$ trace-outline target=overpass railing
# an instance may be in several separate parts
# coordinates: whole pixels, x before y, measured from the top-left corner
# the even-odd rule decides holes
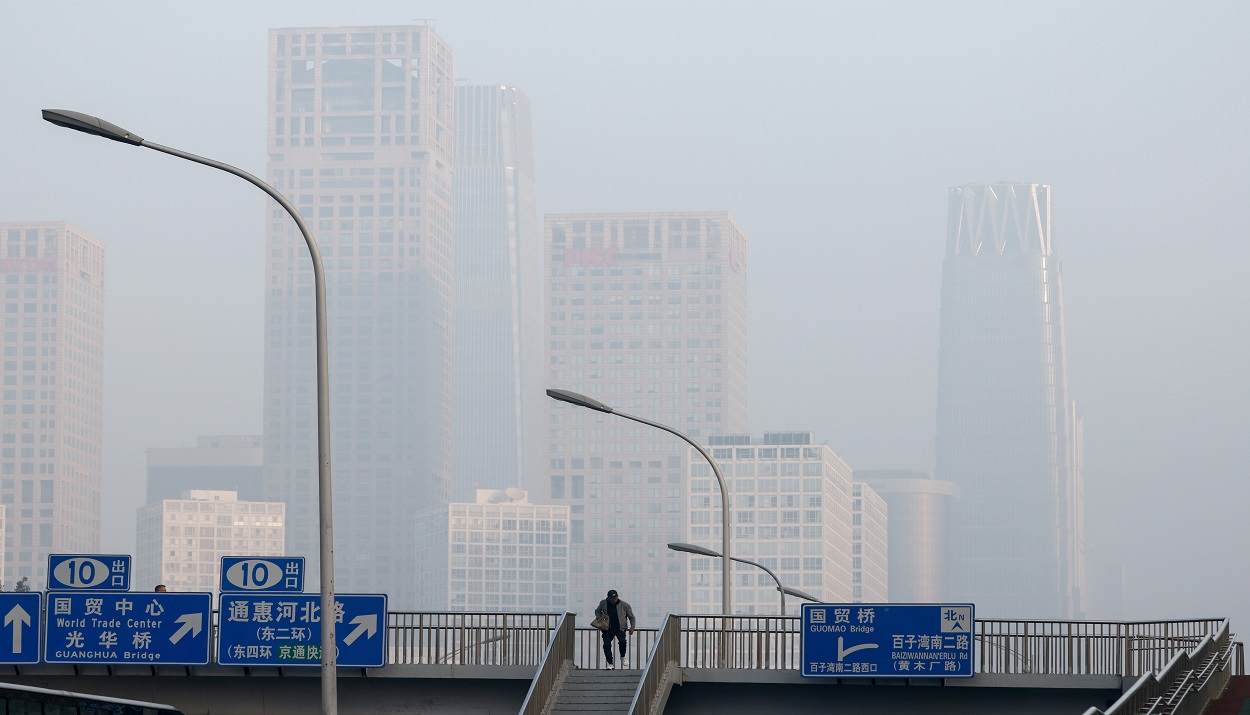
[[[437,612],[390,612],[388,616],[388,664],[512,665],[540,665],[564,614],[559,613],[507,613]]]
[[[554,635],[547,649],[520,710],[520,715],[541,715],[548,710],[549,705],[553,700],[565,675],[573,661],[575,638],[575,613],[566,613],[561,617]]]
[[[1123,696],[1105,711],[1091,706],[1084,715],[1197,715],[1222,692],[1232,674],[1244,670],[1244,657],[1240,643],[1232,642],[1228,624],[1226,620],[1217,633],[1204,636],[1191,650],[1176,653],[1157,674],[1147,674],[1126,691]]]

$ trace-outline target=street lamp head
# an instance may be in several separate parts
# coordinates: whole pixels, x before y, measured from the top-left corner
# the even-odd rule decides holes
[[[578,393],[566,390],[554,389],[547,389],[546,394],[553,399],[575,405],[610,414],[614,412],[613,408],[603,403]]]
[[[68,110],[50,109],[44,109],[41,114],[44,120],[59,126],[121,142],[133,145],[141,145],[144,139],[118,126],[94,116]]]
[[[815,603],[820,603],[821,599],[798,589],[790,587],[782,587],[780,590],[784,593]]]
[[[716,557],[718,558],[722,556],[719,552],[693,544],[683,543],[670,543],[666,546],[671,550],[705,556]]]

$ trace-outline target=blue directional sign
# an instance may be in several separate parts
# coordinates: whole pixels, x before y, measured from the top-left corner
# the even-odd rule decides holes
[[[103,591],[128,591],[130,586],[131,555],[78,555],[50,554],[49,561],[47,591],[78,591],[82,590]]]
[[[220,596],[217,662],[222,665],[319,666],[321,657],[321,614],[319,594],[224,594]],[[386,659],[387,596],[382,595],[336,594],[336,609],[340,614],[336,622],[337,665],[355,667],[384,667]]]
[[[966,678],[973,676],[974,607],[970,604],[802,604],[801,675],[807,677],[849,678],[853,677]]]
[[[39,640],[42,606],[42,592],[23,592],[21,593],[0,593],[0,623],[4,624],[0,632],[0,664],[33,664],[39,662]]]
[[[49,663],[84,663],[206,665],[209,661],[212,598],[209,593],[158,592],[147,593],[71,592],[48,594],[44,647],[44,660]]]
[[[220,592],[302,592],[304,583],[304,557],[252,557],[224,556],[222,560],[220,584]]]

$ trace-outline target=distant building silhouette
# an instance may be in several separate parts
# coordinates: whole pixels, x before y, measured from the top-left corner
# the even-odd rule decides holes
[[[324,255],[327,277],[337,586],[344,591],[389,593],[391,608],[410,608],[416,579],[411,516],[417,510],[448,502],[451,460],[451,338],[454,140],[452,51],[428,25],[409,26],[283,28],[269,31],[268,178],[295,203],[314,231]],[[313,283],[308,251],[293,222],[272,202],[266,215],[267,274],[264,424],[266,499],[287,504],[287,554],[312,557],[319,553],[318,462]],[[310,580],[317,582],[316,558],[310,558]]]
[[[1070,618],[1083,615],[1083,499],[1080,422],[1067,390],[1061,267],[1052,234],[1050,186],[1025,183],[962,186],[951,190],[946,251],[942,280],[936,439],[936,477],[956,483],[961,495],[954,514],[952,598],[976,603],[979,617]]]
[[[179,499],[184,492],[191,490],[235,491],[242,501],[261,501],[263,493],[262,485],[263,457],[262,437],[258,435],[218,435],[212,436],[199,436],[195,447],[147,448],[147,503],[151,504],[166,499]]]
[[[854,479],[870,486],[883,498],[888,508],[889,600],[896,602],[938,602],[948,598],[950,526],[958,491],[953,483],[937,480],[923,472],[904,470],[858,470],[854,471]]]
[[[453,435],[452,500],[472,502],[476,488],[528,487],[528,481],[542,479],[542,433],[546,398],[543,392],[542,240],[536,205],[529,99],[514,86],[456,86],[455,261],[455,296],[453,312]]]
[[[4,288],[3,374],[0,432],[0,504],[6,505],[2,583],[15,584],[26,576],[33,591],[44,589],[49,553],[98,553],[100,547],[103,407],[105,248],[101,242],[65,222],[0,223],[0,280]]]

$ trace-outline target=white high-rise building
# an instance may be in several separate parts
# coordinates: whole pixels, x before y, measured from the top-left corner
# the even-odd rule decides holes
[[[853,495],[852,524],[852,601],[866,603],[883,603],[889,601],[888,509],[886,502],[870,485],[855,481],[852,485]]]
[[[830,602],[853,601],[853,491],[850,467],[826,445],[814,444],[811,432],[778,432],[754,439],[743,434],[709,438],[710,450],[729,486],[733,556],[760,563],[775,572],[784,585],[802,590]],[[690,513],[687,542],[718,551],[722,550],[721,503],[718,484],[708,463],[695,452],[691,457],[687,496]],[[733,606],[736,613],[775,614],[780,612],[780,598],[772,578],[758,568],[735,563],[732,570]],[[689,611],[713,614],[721,610],[721,558],[679,555],[689,559]]]
[[[218,591],[221,557],[226,556],[284,556],[285,506],[280,503],[239,501],[234,491],[190,490],[180,499],[167,499],[140,507],[138,513],[135,574],[135,590],[147,590],[164,583],[170,590],[212,592]]]
[[[546,386],[580,392],[630,414],[671,426],[704,443],[710,436],[745,431],[747,402],[747,236],[727,212],[695,212],[556,214],[546,216],[547,277]],[[617,589],[644,625],[657,625],[666,613],[686,609],[686,556],[667,551],[666,542],[683,541],[687,526],[686,477],[689,446],[672,435],[637,423],[548,400],[546,500],[571,507],[571,609],[587,619],[609,589]]]
[[[531,612],[536,611],[563,611],[567,609],[569,580],[568,555],[569,507],[531,504],[525,491],[516,487],[498,490],[478,489],[475,503],[454,503],[421,512],[414,517],[417,548],[416,559],[422,565],[417,582],[418,608],[431,610]]]
[[[283,28],[269,31],[268,178],[307,218],[323,253],[327,282],[332,457],[337,587],[344,591],[389,593],[391,608],[411,608],[416,574],[411,514],[449,500],[452,439],[451,325],[454,277],[453,232],[454,101],[452,51],[429,26],[400,26]],[[266,215],[267,275],[264,425],[266,498],[288,506],[287,553],[308,556],[319,553],[318,462],[313,283],[307,248],[292,220],[273,202]],[[318,579],[315,558],[308,578]]]
[[[27,577],[31,590],[44,589],[49,553],[98,553],[100,546],[100,518],[103,400],[105,249],[102,243],[65,222],[0,223],[0,280],[4,289],[0,410],[0,504],[7,506],[4,535],[4,571],[0,578],[6,586]]]

